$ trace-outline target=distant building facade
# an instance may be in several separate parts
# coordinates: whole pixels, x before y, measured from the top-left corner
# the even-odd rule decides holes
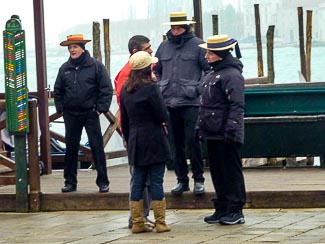
[[[307,16],[306,11],[311,9],[312,13],[312,40],[321,42],[325,42],[325,36],[323,24],[325,19],[325,4],[323,0],[275,0],[271,1],[267,0],[246,0],[241,2],[241,10],[244,14],[244,34],[243,38],[246,38],[250,36],[255,36],[255,23],[254,4],[259,4],[259,8],[261,25],[261,34],[264,38],[263,41],[265,41],[265,37],[269,25],[275,25],[275,40],[281,44],[296,43],[299,41],[298,16],[298,7],[303,7],[304,31],[307,29],[305,28]]]

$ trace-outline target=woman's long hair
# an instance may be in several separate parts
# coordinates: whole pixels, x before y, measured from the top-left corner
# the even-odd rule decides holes
[[[131,70],[131,71],[127,79],[124,84],[125,87],[127,92],[134,92],[141,84],[145,83],[149,83],[153,82],[152,80],[151,71],[152,73],[151,65],[139,70]]]

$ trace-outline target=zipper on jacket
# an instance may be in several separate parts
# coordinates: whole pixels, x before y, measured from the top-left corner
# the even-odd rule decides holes
[[[74,84],[78,83],[77,82],[77,74],[79,66],[78,68],[78,66],[74,69],[76,70],[75,75]]]

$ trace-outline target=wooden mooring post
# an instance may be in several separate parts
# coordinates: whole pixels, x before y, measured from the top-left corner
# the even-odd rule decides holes
[[[110,40],[110,32],[109,19],[103,19],[104,38],[104,46],[105,62],[105,66],[109,75],[110,76],[111,76],[110,61],[111,61],[110,56],[111,51]]]
[[[101,48],[100,43],[100,26],[99,22],[93,22],[93,54],[94,58],[101,62],[102,62]]]
[[[195,32],[196,36],[202,39],[203,39],[203,35],[202,20],[202,9],[201,0],[193,0],[194,18],[196,22],[195,25]]]
[[[298,20],[299,36],[299,40],[300,56],[301,72],[305,79],[306,79],[306,61],[304,45],[304,37],[303,20],[303,9],[302,7],[298,7],[297,9],[298,13]]]
[[[312,36],[312,11],[308,10],[307,13],[306,32],[306,81],[311,81],[311,54]]]
[[[268,74],[268,79],[270,83],[274,83],[275,76],[274,67],[274,31],[275,27],[274,25],[270,25],[267,32],[267,56]]]
[[[213,35],[218,35],[219,32],[218,27],[218,15],[212,15],[212,29],[213,27],[212,31]]]
[[[258,77],[262,77],[264,76],[263,67],[263,57],[262,48],[260,24],[260,23],[259,4],[254,4],[255,14],[256,35],[257,53],[258,73]]]

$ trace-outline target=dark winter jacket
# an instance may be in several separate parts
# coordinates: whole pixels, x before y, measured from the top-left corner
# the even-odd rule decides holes
[[[158,80],[163,97],[167,106],[173,108],[183,106],[199,106],[200,102],[199,86],[199,82],[202,76],[203,72],[209,70],[210,67],[204,57],[206,52],[204,49],[198,47],[203,41],[190,32],[185,32],[180,38],[179,42],[175,42],[171,40],[164,41],[159,46],[155,56],[159,59],[158,63],[154,66],[154,71]],[[169,31],[166,35],[171,35]]]
[[[203,79],[202,86],[203,86],[202,99],[200,108],[198,121],[199,135],[205,139],[222,140],[229,142],[235,142],[244,143],[244,110],[245,106],[244,95],[244,77],[241,75],[243,66],[241,62],[230,54],[223,60],[215,63],[211,70]]]
[[[90,56],[87,50],[82,55],[86,55],[82,62],[77,65],[70,59],[60,67],[54,86],[55,100],[55,104],[57,112],[63,112],[63,110],[84,111],[91,110],[95,110],[102,113],[108,112],[111,103],[113,92],[111,81],[103,64]]]
[[[166,130],[162,125],[164,123],[168,120],[167,110],[157,84],[151,83],[149,84],[143,84],[137,88],[134,92],[127,92],[125,87],[122,88],[121,95],[120,109],[121,113],[121,120],[123,135],[127,144],[128,157],[130,165],[141,166],[160,163],[166,163],[166,161],[170,159],[170,151]]]

